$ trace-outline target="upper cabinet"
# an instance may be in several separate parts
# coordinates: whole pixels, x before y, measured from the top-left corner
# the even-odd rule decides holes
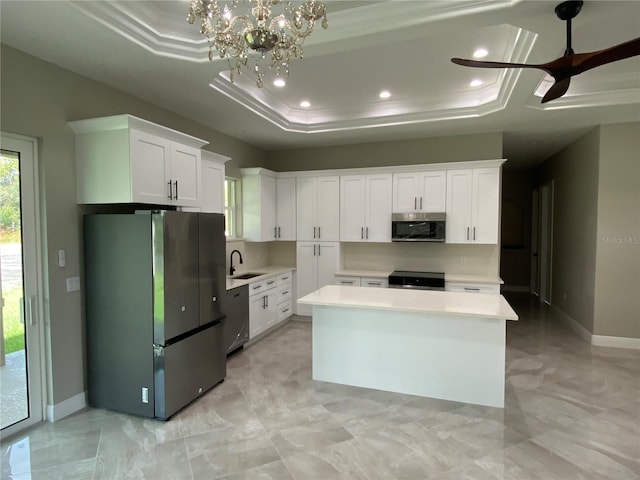
[[[392,189],[392,174],[379,174],[377,175],[353,175],[340,177],[340,241],[371,242],[391,242],[391,211]]]
[[[328,176],[326,177],[297,177],[296,182],[297,240],[311,241],[315,240],[330,241],[338,241],[340,225],[339,217],[340,205],[340,176]]]
[[[77,203],[93,204],[116,203],[137,203],[200,208],[202,191],[201,178],[201,148],[208,142],[129,115],[114,116],[68,122],[76,135]]]
[[[477,169],[449,170],[447,174],[446,243],[465,243],[498,244],[499,233],[500,168],[478,168]]]
[[[445,210],[447,180],[445,171],[424,171],[426,172],[406,173],[393,173],[393,213],[419,212],[444,212]]]
[[[231,158],[203,150],[202,153],[201,179],[202,194],[201,195],[201,211],[208,213],[220,213],[224,214],[225,204],[225,194],[224,190],[225,174],[225,162]]]
[[[252,241],[274,241],[295,240],[296,224],[295,178],[276,178],[275,172],[260,168],[241,169],[242,177],[242,191],[243,235],[245,239]]]

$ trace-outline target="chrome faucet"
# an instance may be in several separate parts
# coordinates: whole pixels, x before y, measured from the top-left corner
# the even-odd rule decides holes
[[[229,273],[230,271],[230,276],[233,276],[235,269],[233,265],[233,254],[237,252],[239,256],[240,264],[243,264],[243,260],[242,255],[240,251],[236,249],[235,249],[231,252],[230,257],[230,268]]]

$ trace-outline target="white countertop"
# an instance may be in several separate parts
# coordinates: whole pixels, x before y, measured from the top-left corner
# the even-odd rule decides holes
[[[505,299],[501,295],[438,291],[399,289],[375,289],[363,287],[328,285],[299,299],[297,303],[304,304],[350,308],[360,308],[404,312],[445,314],[513,320],[518,320],[518,316]]]
[[[239,287],[264,280],[268,278],[288,272],[295,271],[295,267],[269,266],[259,267],[254,269],[242,271],[236,271],[234,276],[242,275],[244,273],[261,273],[261,275],[248,279],[236,279],[227,277],[226,282],[226,290],[230,290]]]

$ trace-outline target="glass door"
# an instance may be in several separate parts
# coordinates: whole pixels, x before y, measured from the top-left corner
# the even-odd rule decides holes
[[[37,145],[35,139],[2,133],[0,144],[0,293],[1,300],[0,319],[1,334],[0,349],[0,424],[2,438],[43,420],[41,359],[42,339],[40,324],[42,313],[40,289],[41,267],[39,244],[37,172]]]

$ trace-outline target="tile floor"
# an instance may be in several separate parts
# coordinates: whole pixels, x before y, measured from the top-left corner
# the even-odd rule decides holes
[[[89,408],[54,424],[44,424],[2,443],[2,479],[218,479],[376,479],[479,479],[549,480],[558,479],[640,479],[640,351],[594,347],[586,343],[532,299],[524,296],[508,298],[521,317],[521,322],[508,322],[506,408],[498,409],[311,381],[310,323],[295,321],[229,359],[227,379],[166,423]]]

